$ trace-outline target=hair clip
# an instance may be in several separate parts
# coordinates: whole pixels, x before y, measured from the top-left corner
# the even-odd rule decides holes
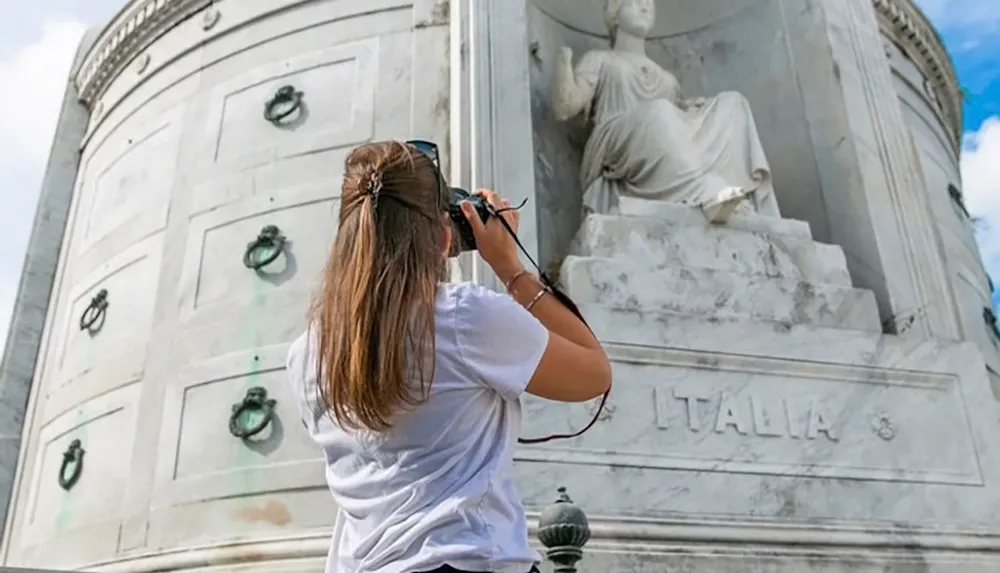
[[[373,209],[377,209],[379,195],[382,189],[382,184],[381,175],[376,171],[371,173],[365,186],[365,193],[371,196],[373,203]]]

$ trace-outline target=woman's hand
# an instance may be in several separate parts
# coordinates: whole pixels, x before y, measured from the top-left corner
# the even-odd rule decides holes
[[[475,238],[477,249],[484,261],[490,266],[501,281],[507,281],[522,268],[517,253],[517,245],[514,238],[504,225],[495,217],[502,217],[516,234],[519,227],[519,212],[510,208],[510,203],[502,198],[493,190],[477,190],[474,194],[483,198],[497,211],[508,209],[495,216],[491,216],[484,225],[471,202],[463,201],[460,207],[470,224]]]

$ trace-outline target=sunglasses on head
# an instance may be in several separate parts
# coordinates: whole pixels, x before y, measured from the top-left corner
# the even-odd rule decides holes
[[[422,153],[430,159],[434,167],[438,190],[438,202],[439,206],[442,211],[447,211],[451,203],[457,203],[472,197],[470,193],[463,189],[454,187],[446,187],[441,169],[440,155],[438,145],[432,142],[424,140],[408,140],[405,143]],[[452,196],[447,197],[446,192]]]
[[[473,195],[464,189],[446,186],[441,170],[439,148],[435,143],[424,140],[410,140],[405,143],[422,153],[430,159],[434,167],[438,190],[438,201],[439,209],[443,212],[447,212],[454,227],[458,230],[460,251],[470,251],[476,249],[475,241],[471,226],[462,211],[460,206],[463,201],[470,201],[485,224],[491,213],[489,207],[481,197]]]

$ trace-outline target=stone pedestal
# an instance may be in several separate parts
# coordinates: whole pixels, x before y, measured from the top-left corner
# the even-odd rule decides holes
[[[814,242],[808,225],[800,221],[773,219],[757,215],[734,215],[727,226],[712,226],[696,208],[625,199],[621,206],[622,216],[592,215],[586,219],[574,245],[574,253],[562,264],[562,281],[576,302],[604,304],[611,307],[701,317],[715,321],[745,319],[785,326],[806,325],[876,332],[882,331],[874,296],[870,291],[852,288],[843,252],[839,247]]]
[[[956,300],[926,196],[926,184],[893,83],[872,0],[703,0],[691,2],[655,1],[658,18],[646,41],[646,52],[653,61],[677,77],[684,97],[709,96],[732,90],[741,93],[749,103],[773,176],[775,194],[782,215],[810,222],[817,239],[842,247],[854,284],[874,292],[883,322],[900,335],[951,340],[961,339]],[[544,261],[562,256],[579,223],[580,187],[575,185],[586,128],[556,123],[549,105],[559,50],[566,45],[579,55],[609,45],[601,1],[531,0],[528,20],[536,180],[539,191],[539,253]],[[511,61],[524,62],[523,54],[509,54]]]
[[[697,210],[637,203],[622,205],[622,216],[588,217],[562,267],[561,279],[602,341],[613,362],[615,383],[607,409],[596,427],[574,440],[520,448],[516,470],[525,504],[541,508],[550,501],[552,488],[566,484],[591,520],[592,537],[580,569],[598,571],[834,572],[995,571],[1000,565],[1000,457],[995,440],[998,414],[980,354],[971,344],[920,340],[882,334],[872,293],[849,286],[841,249],[814,242],[805,223],[752,216],[735,217],[727,227],[711,227]],[[530,398],[525,405],[525,436],[565,432],[585,425],[595,405],[565,405]]]

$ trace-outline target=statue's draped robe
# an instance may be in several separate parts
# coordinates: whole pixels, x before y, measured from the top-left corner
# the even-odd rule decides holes
[[[755,190],[750,207],[765,215],[780,216],[774,199],[769,166],[762,148],[752,113],[745,98],[739,93],[727,92],[705,99],[704,104],[683,109],[679,104],[679,87],[675,77],[641,54],[623,54],[612,51],[596,51],[586,54],[579,71],[591,77],[582,79],[595,82],[595,94],[588,112],[594,126],[584,150],[581,176],[585,191],[584,208],[597,213],[614,213],[620,196],[695,205],[711,199],[727,187]]]

